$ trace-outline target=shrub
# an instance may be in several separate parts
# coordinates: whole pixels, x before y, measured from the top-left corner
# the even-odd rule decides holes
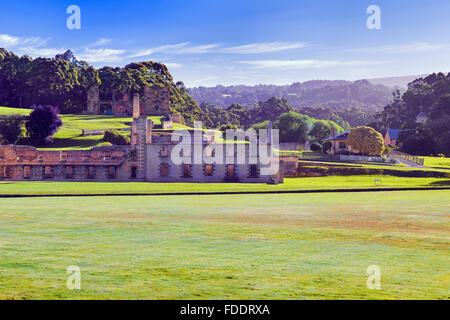
[[[383,155],[389,155],[390,151],[391,153],[392,148],[390,146],[386,145],[385,144],[385,148],[383,152]]]
[[[37,145],[47,144],[52,141],[49,137],[54,135],[63,123],[59,116],[59,112],[58,108],[48,105],[40,106],[34,106],[32,111],[26,124],[27,134],[29,137],[32,144]]]
[[[382,135],[374,129],[370,127],[361,126],[361,127],[352,128],[350,131],[347,142],[351,147],[353,152],[359,152],[365,155],[381,155],[384,150],[384,140]]]
[[[105,142],[109,142],[114,145],[129,145],[130,143],[130,138],[127,136],[121,134],[116,130],[108,130],[104,132],[104,136],[103,139]]]
[[[1,144],[16,144],[22,134],[23,130],[24,117],[20,115],[9,115],[11,116],[6,116],[0,119],[0,136]]]
[[[319,142],[315,142],[311,144],[310,149],[311,151],[319,153],[322,152],[322,148],[321,144],[317,143]]]
[[[234,124],[226,123],[228,124],[221,125],[218,129],[218,130],[224,132],[225,134],[226,130],[237,130],[237,125],[232,125]]]
[[[332,143],[329,141],[328,141],[324,143],[322,147],[323,148],[323,152],[326,153],[330,150],[331,150],[332,146]]]

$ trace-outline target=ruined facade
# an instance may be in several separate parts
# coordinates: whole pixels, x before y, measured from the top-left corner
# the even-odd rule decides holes
[[[133,108],[133,101],[127,93],[118,99],[113,91],[112,100],[100,100],[99,86],[92,86],[87,93],[87,114],[102,114],[104,113],[118,115],[131,115]],[[162,87],[158,86],[144,86],[144,94],[140,102],[141,107],[140,112],[143,114],[155,116],[160,115],[170,115],[170,88],[167,86]],[[107,106],[108,110],[103,110],[101,106]]]
[[[250,143],[232,143],[227,145],[235,151],[230,154],[228,149],[222,154],[216,154],[215,150],[219,150],[225,144],[218,144],[204,136],[199,140],[194,139],[178,141],[169,133],[159,133],[153,132],[153,124],[147,115],[154,115],[155,109],[142,107],[138,94],[134,94],[132,101],[132,107],[133,121],[131,131],[131,146],[113,146],[97,147],[90,150],[48,151],[42,151],[30,146],[5,145],[0,147],[0,180],[89,181],[137,181],[160,182],[235,182],[258,183],[278,183],[283,181],[279,171],[265,175],[259,162],[259,154],[250,153]],[[175,148],[179,148],[183,143],[183,161],[177,161],[176,157],[172,157]],[[237,160],[238,148],[245,151],[245,163]],[[193,158],[202,154],[200,162]]]

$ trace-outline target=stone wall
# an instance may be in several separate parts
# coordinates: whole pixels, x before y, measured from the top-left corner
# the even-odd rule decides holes
[[[144,95],[142,103],[143,103],[143,114],[148,115],[170,115],[170,90],[168,86],[162,87],[156,85],[154,86],[146,86],[144,89]]]
[[[5,146],[0,146],[0,180],[44,180],[67,181],[127,181],[131,179],[129,157],[130,147],[125,146],[99,147],[88,150],[52,151],[42,151],[30,146],[26,146],[7,145]]]

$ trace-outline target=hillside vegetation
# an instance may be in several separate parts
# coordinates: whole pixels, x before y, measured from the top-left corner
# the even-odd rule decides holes
[[[62,114],[77,114],[87,109],[87,90],[93,86],[99,86],[101,99],[110,99],[113,94],[117,97],[124,94],[132,94],[136,92],[143,94],[144,86],[169,86],[171,111],[174,114],[182,113],[187,122],[192,122],[201,118],[203,113],[184,87],[183,82],[175,82],[164,64],[150,61],[131,63],[123,68],[114,68],[106,66],[98,70],[86,62],[77,60],[70,50],[53,58],[40,58],[33,59],[28,56],[20,57],[0,47],[0,105],[11,107],[31,108],[32,105],[50,105],[57,106]]]

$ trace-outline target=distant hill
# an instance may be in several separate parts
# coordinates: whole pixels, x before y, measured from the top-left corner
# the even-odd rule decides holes
[[[288,85],[276,86],[278,85],[265,85],[247,86],[243,85],[231,86],[197,87],[188,89],[192,97],[199,103],[208,103],[217,105],[223,107],[227,107],[234,103],[240,104],[244,106],[252,106],[256,104],[260,101],[265,101],[273,97],[278,97],[287,99],[290,105],[295,108],[312,107],[316,107],[320,106],[335,109],[346,109],[357,108],[369,113],[373,113],[380,110],[391,101],[393,88],[385,85],[372,83],[366,80],[351,81],[337,80],[315,80],[301,83],[299,82]]]
[[[415,80],[416,79],[425,77],[429,74],[424,74],[420,75],[416,75],[404,76],[394,77],[378,78],[368,79],[366,80],[373,84],[378,85],[378,84],[390,87],[399,87],[406,90],[408,84]]]

